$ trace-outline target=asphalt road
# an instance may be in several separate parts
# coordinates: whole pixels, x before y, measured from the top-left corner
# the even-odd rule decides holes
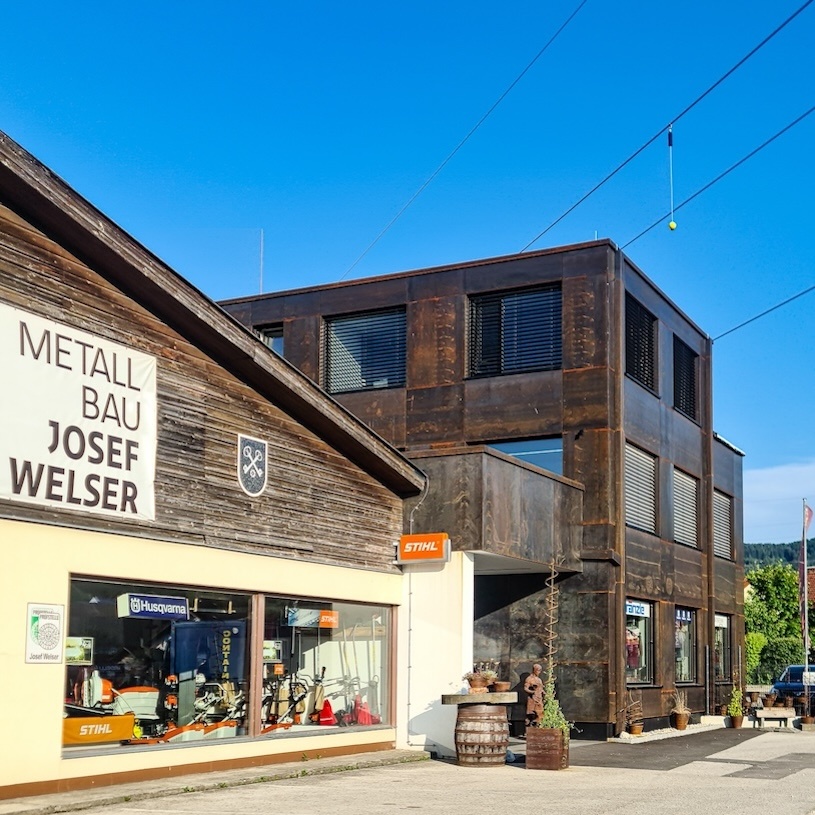
[[[203,813],[307,815],[377,815],[407,811],[456,815],[555,812],[559,815],[613,813],[624,815],[753,815],[815,815],[815,733],[720,729],[682,737],[636,744],[572,742],[570,769],[562,771],[531,771],[520,762],[488,769],[464,768],[447,761],[430,760],[292,778],[187,792],[178,783],[174,794],[156,789],[157,797],[107,803],[84,811],[109,815],[199,815]],[[72,808],[70,799],[62,799],[68,809],[91,806],[77,794]],[[0,805],[0,815],[16,811]],[[30,808],[18,808],[17,813],[37,811]]]

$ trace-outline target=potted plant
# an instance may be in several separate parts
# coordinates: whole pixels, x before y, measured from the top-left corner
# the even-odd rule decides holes
[[[569,735],[572,725],[565,717],[556,695],[553,666],[549,664],[547,668],[547,676],[544,688],[543,712],[536,722],[526,728],[526,768],[531,769],[543,769],[556,770],[569,768]]]
[[[569,768],[569,735],[572,724],[566,719],[556,694],[554,665],[555,646],[558,603],[557,570],[553,560],[550,570],[550,574],[546,581],[547,586],[545,604],[546,621],[545,662],[546,669],[543,690],[543,711],[526,729],[526,768],[557,770]]]
[[[731,726],[734,728],[741,728],[743,720],[743,695],[738,683],[734,683],[727,709],[728,714],[731,720]]]
[[[497,678],[497,674],[494,670],[475,668],[474,670],[466,672],[462,678],[469,683],[470,689],[469,693],[479,693],[486,692],[489,685]]]
[[[673,704],[671,712],[673,719],[673,727],[678,730],[685,730],[690,719],[691,711],[687,703],[687,692],[683,690],[673,690],[672,699]]]
[[[635,698],[632,692],[629,690],[627,703],[624,709],[626,729],[630,735],[637,736],[642,734],[644,726],[644,718],[641,698]]]

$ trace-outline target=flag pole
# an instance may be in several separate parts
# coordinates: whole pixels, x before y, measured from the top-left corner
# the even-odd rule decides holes
[[[802,626],[803,641],[805,653],[804,658],[805,677],[810,672],[809,657],[810,644],[809,635],[808,594],[807,549],[806,533],[812,517],[812,511],[807,505],[805,497],[803,503],[803,523],[800,562],[801,562],[802,596],[803,601]],[[806,707],[805,715],[809,715],[809,683],[805,681]]]

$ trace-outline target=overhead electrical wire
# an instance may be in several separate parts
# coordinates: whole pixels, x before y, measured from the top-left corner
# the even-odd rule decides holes
[[[343,280],[362,260],[438,175],[473,135],[553,43],[589,0],[582,0],[576,8],[534,57],[458,144],[408,200],[366,248],[348,268],[339,280]]]
[[[732,333],[771,313],[809,293],[815,290],[815,284],[802,291],[771,307],[713,338],[713,343]]]
[[[758,153],[782,135],[798,124],[815,111],[814,105],[805,112],[727,169],[694,193],[675,207],[676,211],[682,208]],[[621,247],[622,249],[626,248],[664,221],[665,217],[669,217],[673,213],[661,217]]]
[[[525,252],[542,237],[576,209],[646,149],[673,125],[689,112],[745,63],[809,6],[814,0],[807,0],[800,7],[787,18],[706,90],[678,114],[671,119],[671,124],[663,127],[649,139],[639,148],[607,175],[561,215],[538,234],[519,251]]]

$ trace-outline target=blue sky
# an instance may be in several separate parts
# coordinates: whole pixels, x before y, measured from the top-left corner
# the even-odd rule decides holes
[[[415,202],[349,274],[353,263],[579,6],[579,0],[546,2],[276,3],[144,2],[137,4],[43,2],[4,9],[0,38],[0,127],[145,245],[215,300],[254,293],[260,289],[260,232],[264,235],[264,290],[276,290],[517,252],[741,60],[805,1],[674,3],[589,1]],[[714,337],[815,283],[812,200],[814,113],[675,214],[676,232],[661,223],[625,251],[701,328]],[[815,504],[815,440],[808,409],[815,396],[815,368],[810,360],[815,292],[714,344],[716,429],[745,452],[745,540],[787,542],[800,538],[802,497]],[[813,82],[814,3],[674,125],[674,201],[680,203],[815,105]],[[539,248],[606,237],[623,246],[670,209],[667,141],[663,136],[533,246]]]

